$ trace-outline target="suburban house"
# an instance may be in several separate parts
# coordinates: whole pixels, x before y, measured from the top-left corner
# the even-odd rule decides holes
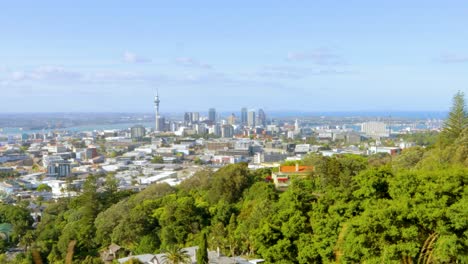
[[[296,166],[279,166],[278,171],[279,172],[273,172],[272,174],[271,181],[272,179],[277,189],[285,188],[289,186],[293,178],[302,177],[307,177],[314,170],[314,166],[301,166],[298,164],[294,165]]]
[[[120,252],[125,253],[124,250],[119,245],[112,243],[112,244],[102,251],[100,252],[102,261],[107,264],[108,263],[113,263],[113,261],[117,259],[120,254]]]

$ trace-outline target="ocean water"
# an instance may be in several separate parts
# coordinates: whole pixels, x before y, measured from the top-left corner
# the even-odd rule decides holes
[[[66,131],[77,132],[92,131],[115,130],[121,130],[129,128],[136,125],[142,125],[147,128],[150,128],[154,126],[154,122],[144,122],[142,123],[129,123],[111,124],[91,125],[71,127],[66,128],[54,129],[32,130],[24,130],[20,128],[0,128],[0,135],[16,135],[27,134],[42,133],[46,133],[56,131]]]

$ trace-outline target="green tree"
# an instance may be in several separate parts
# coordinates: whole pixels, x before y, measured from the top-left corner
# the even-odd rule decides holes
[[[166,252],[162,258],[163,259],[163,263],[168,264],[183,264],[190,263],[190,256],[189,256],[187,251],[177,247],[172,247],[164,251]]]
[[[392,163],[393,168],[397,170],[402,169],[408,169],[415,168],[417,164],[421,161],[425,153],[424,149],[420,147],[414,147],[407,149],[403,150],[403,152],[394,159]]]
[[[208,198],[211,204],[215,204],[221,200],[223,200],[229,203],[233,203],[237,201],[241,196],[243,191],[247,188],[253,183],[254,179],[249,172],[248,167],[246,163],[241,163],[237,164],[234,164],[223,167],[216,172],[214,174],[211,180],[211,185],[208,194]]]
[[[159,156],[154,156],[151,161],[151,163],[156,164],[160,164],[164,163],[163,157],[158,155]]]
[[[464,96],[464,92],[458,91],[453,98],[453,103],[447,119],[444,126],[442,133],[443,140],[449,143],[453,143],[460,135],[464,129],[468,126],[468,115]]]
[[[8,233],[9,241],[16,244],[20,241],[20,238],[24,236],[28,231],[32,229],[31,227],[33,220],[28,210],[25,208],[18,206],[4,204],[0,204],[0,223],[5,223],[4,225],[7,229],[6,233]]]
[[[51,192],[52,190],[52,189],[49,185],[45,184],[41,184],[37,187],[37,191],[41,192],[45,191],[46,192]]]
[[[136,258],[132,258],[123,263],[124,264],[144,264],[143,262]]]
[[[207,212],[197,206],[194,198],[182,193],[180,194],[172,194],[165,197],[161,200],[162,206],[154,210],[153,216],[158,222],[161,227],[161,231],[160,235],[162,246],[165,248],[169,248],[175,245],[182,245],[195,234],[200,232],[205,224],[207,218]]]
[[[70,210],[66,217],[66,223],[63,227],[63,231],[58,240],[57,245],[60,252],[64,257],[69,247],[70,241],[76,241],[76,245],[74,249],[74,256],[78,259],[82,259],[89,255],[97,255],[97,250],[94,238],[95,236],[95,230],[94,221],[102,205],[101,200],[97,191],[98,185],[96,176],[90,174],[83,185],[83,190],[81,195],[71,201]]]
[[[208,256],[208,249],[206,233],[204,232],[203,231],[202,238],[199,248],[196,253],[197,264],[207,264],[209,263]]]

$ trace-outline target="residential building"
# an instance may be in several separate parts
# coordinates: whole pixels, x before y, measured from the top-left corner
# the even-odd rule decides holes
[[[301,166],[297,163],[296,166],[281,166],[278,168],[278,172],[273,173],[271,177],[276,187],[276,188],[280,189],[288,187],[290,184],[292,179],[300,177],[307,177],[313,172],[314,168],[313,166]]]
[[[61,160],[57,160],[49,163],[47,167],[47,175],[50,177],[67,177],[71,175],[71,165],[69,161]]]
[[[390,132],[387,127],[387,125],[383,122],[378,122],[372,121],[370,122],[365,122],[361,124],[361,131],[367,135],[373,137],[388,137],[390,136]]]

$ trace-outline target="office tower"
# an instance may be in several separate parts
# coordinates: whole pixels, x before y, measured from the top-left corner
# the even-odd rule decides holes
[[[155,107],[155,116],[156,114],[155,121],[155,131],[157,132],[161,131],[161,127],[160,126],[161,122],[159,112],[159,107],[160,101],[158,91],[154,99]]]
[[[191,118],[191,122],[194,123],[198,123],[200,119],[200,115],[199,112],[192,112],[191,115],[192,113]]]
[[[220,135],[221,137],[221,126],[219,124],[215,124],[214,126],[213,124],[212,130],[213,128],[213,133],[214,135],[219,137]]]
[[[256,114],[254,110],[252,110],[248,112],[247,119],[247,125],[250,127],[255,127],[256,123],[255,124],[256,118]]]
[[[234,129],[232,125],[223,125],[221,131],[221,136],[224,138],[232,138],[234,134]]]
[[[298,119],[296,119],[295,122],[295,127],[294,125],[295,129],[295,134],[300,134],[301,132],[301,130]]]
[[[187,125],[191,123],[192,121],[192,112],[185,112],[184,117],[184,124]]]
[[[266,126],[266,115],[264,111],[262,110],[264,109],[259,109],[258,114],[258,120],[257,125],[264,126]]]
[[[159,117],[159,123],[158,128],[159,126],[159,131],[166,131],[166,121],[164,117]]]
[[[212,122],[216,122],[216,112],[215,108],[210,108],[208,112],[208,120]]]
[[[234,125],[236,121],[236,117],[234,113],[232,113],[227,119],[228,124],[233,125]]]
[[[242,125],[246,125],[247,123],[247,108],[243,107],[245,108],[241,108],[241,123]]]
[[[179,128],[179,126],[180,124],[176,122],[172,121],[170,121],[169,124],[169,128],[168,130],[172,132],[174,132],[178,130]]]
[[[139,140],[146,136],[146,130],[143,126],[139,125],[138,125],[131,127],[131,138]]]
[[[203,123],[198,123],[200,124],[195,124],[194,127],[195,130],[197,135],[205,135],[207,131],[206,125]]]

